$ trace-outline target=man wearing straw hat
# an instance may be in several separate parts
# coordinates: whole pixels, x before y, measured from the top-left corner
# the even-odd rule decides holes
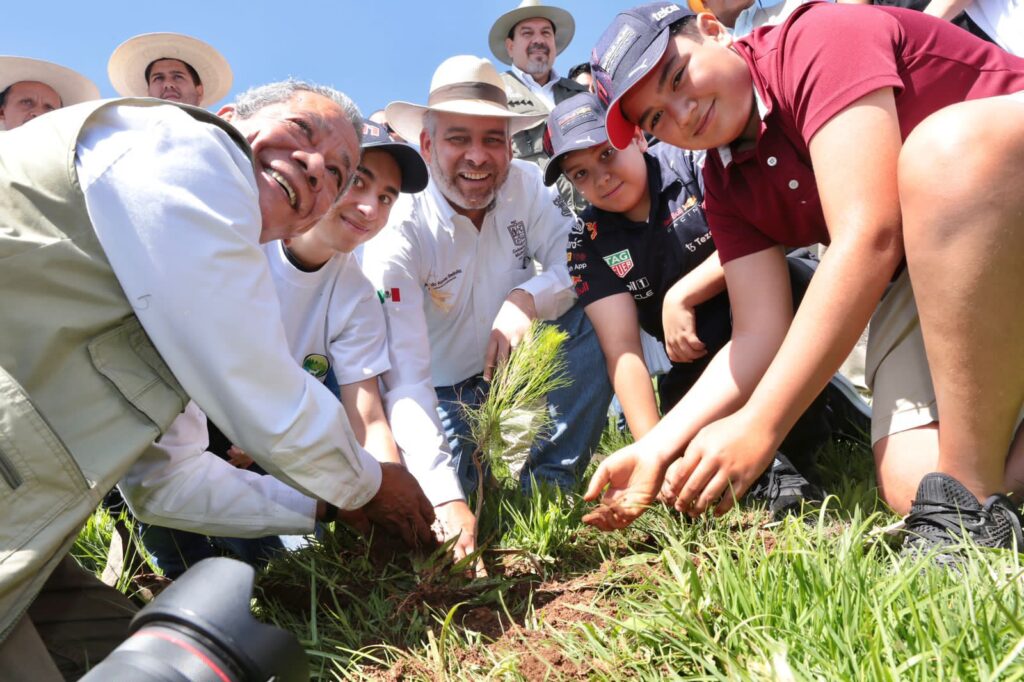
[[[510,112],[501,78],[488,60],[460,55],[443,62],[434,73],[427,106],[393,101],[386,109],[387,119],[402,137],[418,140],[432,177],[423,193],[399,197],[383,236],[366,244],[363,269],[381,292],[388,324],[392,371],[385,378],[385,404],[397,443],[409,457],[444,458],[450,449],[464,489],[473,490],[477,479],[462,405],[481,400],[494,370],[523,337],[533,319],[553,320],[570,335],[565,347],[572,387],[551,392],[547,402],[556,422],[551,435],[534,440],[520,480],[528,488],[531,477],[570,488],[587,464],[603,428],[611,391],[596,334],[575,302],[564,251],[572,231],[583,230],[552,189],[544,186],[539,167],[512,158],[510,136],[536,123],[539,117]]]
[[[232,85],[232,73],[227,61],[216,49],[201,40],[182,34],[164,32],[143,34],[129,39],[116,48],[108,63],[108,75],[115,90],[125,97],[151,97],[198,106],[209,107],[227,95]]]
[[[72,70],[51,62],[35,59],[11,56],[0,56],[0,130],[12,130],[45,113],[67,106],[99,98],[99,90],[91,80]]]
[[[493,54],[500,62],[510,65],[511,69],[502,74],[510,109],[518,113],[543,115],[541,122],[517,133],[512,139],[515,157],[537,164],[543,169],[547,163],[547,157],[542,150],[546,119],[551,110],[563,100],[586,90],[584,86],[571,79],[560,77],[554,68],[555,57],[567,48],[574,35],[575,23],[571,13],[561,8],[541,4],[538,0],[523,0],[517,8],[500,16],[491,27],[488,40]],[[565,179],[560,177],[558,187],[560,195],[577,211],[587,204]]]

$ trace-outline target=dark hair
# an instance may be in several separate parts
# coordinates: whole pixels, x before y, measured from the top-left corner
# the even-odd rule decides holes
[[[0,109],[4,106],[7,97],[10,91],[13,86],[13,84],[3,90],[0,94]]]
[[[197,71],[188,63],[180,59],[173,57],[161,57],[154,60],[146,67],[144,75],[146,83],[149,84],[151,72],[153,66],[157,61],[170,60],[177,61],[183,64],[186,68],[192,79],[195,86],[200,86],[202,83]]]
[[[695,23],[696,15],[687,15],[673,22],[669,27],[670,31],[670,35],[674,36],[685,31],[692,34],[696,34],[698,30]]]
[[[568,72],[567,79],[574,80],[579,75],[583,73],[592,74],[592,68],[590,62],[583,62],[572,67]]]
[[[544,19],[549,22],[552,28],[552,32],[557,36],[557,27],[553,21],[544,17],[528,17],[517,22],[511,27],[508,33],[507,38],[510,40],[514,40],[514,32],[516,27],[522,22],[532,18],[539,18]]]

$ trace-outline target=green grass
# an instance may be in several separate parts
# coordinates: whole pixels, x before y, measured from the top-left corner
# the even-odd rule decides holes
[[[903,559],[876,530],[897,520],[876,499],[869,452],[855,445],[839,444],[820,454],[818,474],[835,497],[809,517],[774,524],[764,512],[738,509],[721,518],[690,521],[658,506],[621,534],[602,534],[579,523],[586,506],[578,496],[539,488],[529,497],[507,482],[489,490],[480,528],[481,550],[491,577],[471,581],[439,551],[427,556],[392,555],[384,542],[367,542],[341,527],[318,544],[275,560],[260,578],[254,605],[258,616],[294,632],[308,651],[315,679],[497,680],[589,679],[818,680],[1016,680],[1024,678],[1024,575],[1018,555],[967,548],[967,560],[955,571],[936,568],[928,558]],[[605,452],[622,445],[619,434],[609,430],[601,446]],[[88,537],[102,536],[102,519],[87,528]]]

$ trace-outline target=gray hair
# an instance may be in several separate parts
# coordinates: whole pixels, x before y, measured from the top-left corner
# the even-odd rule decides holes
[[[305,91],[320,95],[336,103],[343,111],[346,117],[351,123],[355,131],[357,139],[361,145],[363,119],[355,103],[345,94],[333,88],[295,79],[289,79],[251,88],[240,94],[234,102],[235,113],[239,118],[248,119],[267,106],[289,101],[299,92]]]

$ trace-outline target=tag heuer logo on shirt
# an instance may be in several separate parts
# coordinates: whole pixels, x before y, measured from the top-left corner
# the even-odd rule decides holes
[[[626,249],[604,257],[603,259],[616,275],[621,278],[625,277],[632,269],[634,264],[629,250]]]
[[[329,369],[330,365],[328,358],[323,355],[314,353],[306,356],[302,363],[303,369],[317,379],[323,379],[326,375]]]
[[[383,303],[389,300],[398,304],[401,300],[400,289],[396,287],[382,290],[377,290],[377,294],[382,304]]]

